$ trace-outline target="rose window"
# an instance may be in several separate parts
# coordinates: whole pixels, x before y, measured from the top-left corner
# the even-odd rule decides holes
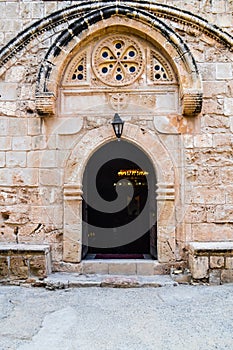
[[[109,38],[102,40],[95,49],[93,53],[93,68],[98,78],[103,82],[111,86],[116,85],[124,86],[132,83],[142,74],[144,60],[143,56],[143,52],[141,48],[137,42],[132,39],[122,35],[121,36],[112,36]]]

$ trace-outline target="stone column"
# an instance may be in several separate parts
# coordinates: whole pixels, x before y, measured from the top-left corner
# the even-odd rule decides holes
[[[175,234],[176,230],[175,213],[175,193],[174,184],[168,183],[157,183],[157,221],[158,257],[158,262],[165,263],[175,261]]]
[[[82,239],[82,188],[82,184],[68,184],[64,186],[64,222],[63,245],[63,261],[68,262],[77,263],[81,261]]]

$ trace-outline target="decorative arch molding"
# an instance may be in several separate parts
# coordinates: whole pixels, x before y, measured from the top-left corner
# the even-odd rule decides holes
[[[195,28],[206,35],[221,43],[232,50],[233,44],[233,37],[217,26],[209,23],[203,18],[183,9],[179,9],[170,5],[160,4],[155,1],[134,1],[132,6],[132,1],[121,1],[117,0],[107,1],[103,1],[89,0],[60,10],[53,13],[42,19],[37,21],[20,33],[17,37],[13,39],[5,46],[0,51],[0,67],[3,67],[6,63],[35,38],[43,33],[52,29],[64,23],[69,25],[71,21],[92,11],[106,6],[123,4],[129,6],[135,10],[140,9],[150,12],[159,17],[171,20],[183,24],[187,24],[192,27]]]
[[[178,185],[179,181],[178,176],[171,157],[169,153],[162,143],[157,135],[149,132],[143,132],[140,127],[127,123],[124,129],[124,135],[123,139],[132,143],[143,151],[148,157],[153,164],[157,179],[157,189],[155,196],[157,203],[157,221],[158,243],[158,260],[161,262],[171,262],[176,260],[176,237],[175,206],[179,201]],[[88,131],[79,139],[68,160],[65,168],[64,187],[64,222],[63,245],[63,261],[70,262],[76,263],[81,261],[82,249],[82,184],[84,171],[88,161],[98,148],[115,139],[111,124],[99,128]]]
[[[124,127],[124,134],[121,138],[133,143],[145,153],[146,153],[154,165],[157,177],[158,183],[169,182],[175,182],[175,169],[170,155],[165,147],[160,140],[157,134],[152,132],[143,130],[138,125],[127,123]],[[88,161],[95,151],[106,143],[115,139],[115,136],[110,121],[109,124],[95,129],[88,130],[79,140],[72,152],[66,164],[64,182],[66,184],[73,184],[82,183],[83,174]]]
[[[147,27],[146,33],[150,33],[152,27],[156,35],[156,39],[167,54],[174,66],[175,65],[179,80],[182,105],[182,114],[188,116],[194,116],[200,113],[202,105],[202,82],[193,56],[188,47],[179,35],[168,26],[151,13],[125,6],[120,5],[116,6],[115,5],[96,10],[84,16],[70,25],[69,28],[61,33],[47,53],[44,61],[41,66],[39,75],[36,95],[38,112],[43,115],[55,115],[55,102],[57,95],[57,87],[59,83],[59,79],[62,68],[68,56],[77,45],[80,40],[80,35],[84,32],[89,35],[96,23],[102,23],[104,28],[108,24],[105,22],[113,16],[123,16],[134,21],[134,26],[137,30],[137,23],[144,23]],[[153,34],[149,35],[153,38]],[[100,25],[97,29],[100,30]]]
[[[2,67],[0,74],[4,72],[13,62],[7,64],[18,52],[24,48],[34,39],[43,33],[63,24],[69,27],[68,31],[63,32],[65,42],[68,38],[70,33],[70,27],[75,26],[73,22],[80,18],[79,22],[79,26],[88,27],[96,15],[99,21],[103,21],[110,10],[109,7],[115,7],[115,14],[119,13],[120,9],[124,6],[128,9],[125,14],[140,21],[142,17],[141,13],[144,12],[147,16],[154,15],[154,19],[163,18],[191,27],[221,43],[231,50],[233,46],[233,37],[216,26],[211,24],[206,20],[185,10],[181,10],[172,6],[157,3],[154,1],[134,1],[132,6],[132,1],[98,1],[90,0],[87,2],[83,2],[58,11],[36,22],[31,26],[26,29],[13,39],[4,47],[0,51],[0,67]],[[202,89],[187,88],[183,86],[183,92],[181,89],[181,95],[183,108],[182,113],[185,115],[194,115],[200,113],[202,102]],[[40,94],[41,90],[39,88],[36,99],[39,113],[46,116],[55,112],[54,107],[56,98],[56,94],[46,89]],[[41,71],[38,80],[42,84]],[[155,28],[153,18],[150,25]],[[51,66],[46,72],[49,76]],[[175,33],[174,40],[177,36]]]

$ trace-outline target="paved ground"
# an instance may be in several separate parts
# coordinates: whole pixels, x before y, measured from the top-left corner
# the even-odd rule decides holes
[[[0,349],[39,350],[96,350],[195,350],[222,349],[233,350],[233,284],[220,286],[192,286],[184,285],[155,288],[135,288],[125,289],[92,287],[50,291],[42,288],[10,287],[0,286]]]

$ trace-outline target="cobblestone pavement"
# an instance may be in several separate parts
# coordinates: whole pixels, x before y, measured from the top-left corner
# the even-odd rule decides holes
[[[155,288],[120,289],[116,288],[76,288],[50,291],[43,288],[0,286],[0,349],[39,350],[80,350],[113,350],[183,350],[233,349],[233,284],[219,286],[192,286],[184,285]]]

